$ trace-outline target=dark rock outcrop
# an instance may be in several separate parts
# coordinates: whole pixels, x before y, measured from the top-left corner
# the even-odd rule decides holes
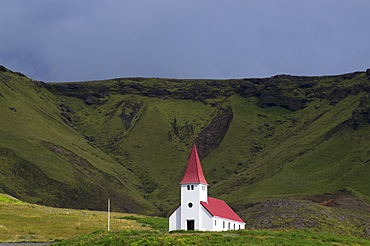
[[[370,69],[367,69],[366,72],[366,76],[369,77],[370,77]]]
[[[239,212],[246,223],[246,229],[311,229],[319,231],[329,231],[342,234],[368,238],[370,235],[369,222],[370,224],[370,216],[368,216],[370,205],[363,202],[361,199],[349,197],[337,197],[318,203],[308,200],[273,199],[269,199],[257,204],[251,205],[246,210]],[[344,228],[347,228],[354,231],[343,231]]]
[[[227,109],[222,109],[220,115],[216,116],[208,126],[201,132],[196,140],[198,148],[198,152],[200,156],[200,158],[204,158],[216,148],[222,141],[229,128],[231,122],[233,118],[232,107],[225,108]]]

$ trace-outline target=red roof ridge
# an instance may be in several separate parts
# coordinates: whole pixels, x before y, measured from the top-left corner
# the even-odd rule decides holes
[[[215,216],[231,220],[240,222],[245,223],[223,200],[208,197],[208,202],[200,201],[201,205],[213,216]]]
[[[194,144],[189,157],[188,162],[184,176],[180,184],[189,183],[199,183],[208,184],[206,180],[204,175],[199,157],[197,150],[196,145]]]

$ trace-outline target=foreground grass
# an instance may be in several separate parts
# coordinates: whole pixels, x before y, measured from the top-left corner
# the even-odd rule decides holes
[[[370,241],[365,239],[337,236],[321,233],[316,233],[308,231],[269,231],[265,230],[257,231],[252,231],[247,230],[243,231],[213,232],[202,232],[187,233],[183,232],[167,233],[162,233],[154,231],[131,231],[109,232],[98,231],[88,235],[60,242],[55,245],[105,245],[370,245]]]
[[[97,230],[107,230],[107,213],[98,211],[79,210],[55,208],[25,203],[23,203],[11,197],[0,194],[0,242],[16,242],[25,241],[29,242],[36,241],[51,241],[69,238],[83,235],[91,233]],[[150,230],[150,228],[138,223],[134,220],[118,219],[127,216],[131,214],[117,213],[112,212],[111,215],[111,230]]]
[[[352,237],[337,236],[325,233],[318,233],[308,230],[281,231],[263,230],[246,230],[222,232],[196,232],[176,231],[171,233],[167,231],[168,218],[147,217],[130,214],[118,213],[111,213],[111,231],[107,232],[107,212],[55,208],[25,203],[7,195],[0,194],[0,242],[58,242],[54,245],[370,245],[370,240]]]

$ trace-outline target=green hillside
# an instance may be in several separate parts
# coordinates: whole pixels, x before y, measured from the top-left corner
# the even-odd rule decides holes
[[[370,116],[369,111],[370,71],[335,76],[315,77],[303,77],[283,75],[260,79],[208,80],[185,80],[150,78],[126,78],[98,81],[48,84],[31,80],[23,75],[0,67],[0,191],[26,201],[53,206],[78,208],[103,209],[107,197],[111,197],[115,210],[135,213],[165,215],[179,203],[179,182],[182,177],[195,135],[205,175],[210,185],[209,192],[211,196],[225,200],[239,212],[251,205],[271,197],[309,197],[316,194],[333,193],[347,188],[365,197],[370,196],[370,151]]]

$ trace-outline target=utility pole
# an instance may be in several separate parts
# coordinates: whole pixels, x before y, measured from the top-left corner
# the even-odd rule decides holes
[[[108,198],[108,224],[107,222],[108,226],[108,231],[110,231],[110,198]]]

